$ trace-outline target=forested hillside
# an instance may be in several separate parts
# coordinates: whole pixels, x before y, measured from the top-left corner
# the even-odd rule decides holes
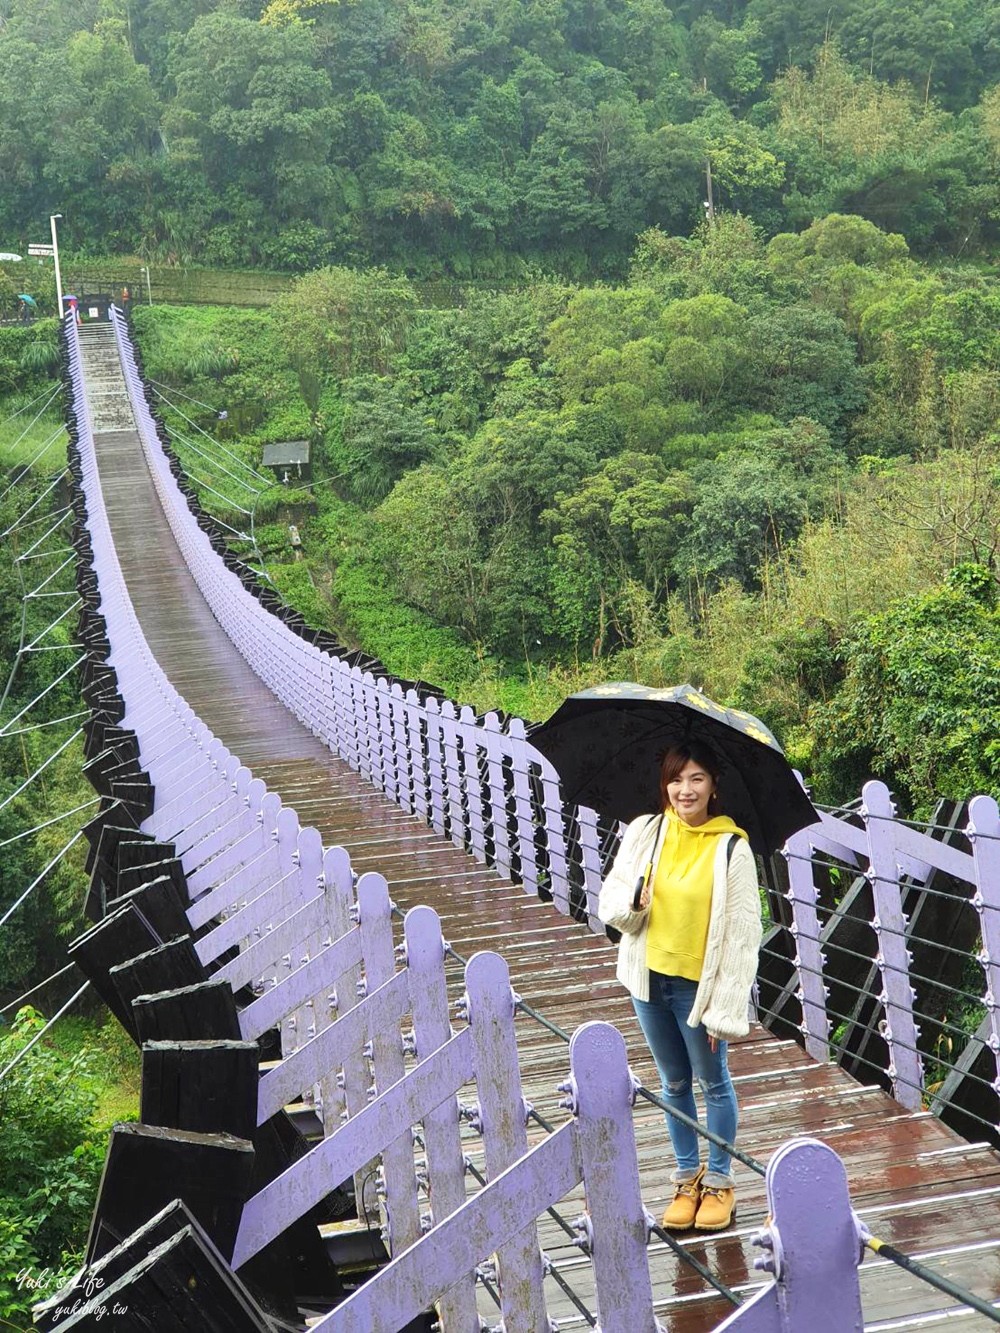
[[[934,793],[1000,790],[1000,682],[995,572],[1000,525],[1000,288],[976,268],[929,266],[910,255],[905,240],[857,217],[834,215],[769,240],[749,218],[723,214],[684,239],[651,228],[640,237],[627,280],[614,286],[539,282],[501,293],[472,293],[460,308],[425,308],[410,283],[383,270],[325,269],[306,276],[267,313],[135,311],[147,369],[163,390],[159,405],[206,505],[257,542],[242,548],[307,615],[383,658],[400,674],[432,679],[464,698],[541,717],[573,686],[611,676],[666,683],[690,678],[716,696],[756,711],[775,727],[824,799],[848,799],[873,772],[890,779],[906,807],[925,808]],[[258,467],[266,441],[307,437],[314,443],[314,481],[261,491],[209,444],[212,438]],[[290,547],[288,522],[297,523],[303,548]]]
[[[973,256],[996,242],[1000,199],[1000,0],[944,0],[918,5],[889,0],[685,0],[670,9],[660,0],[117,0],[0,0],[0,232],[6,245],[35,233],[50,212],[62,211],[66,243],[86,253],[133,252],[158,261],[267,266],[300,271],[327,263],[388,265],[411,273],[516,278],[533,266],[568,274],[623,275],[636,235],[654,224],[668,234],[688,235],[711,205],[751,215],[766,234],[798,229],[831,212],[855,213],[905,237],[913,252]]]

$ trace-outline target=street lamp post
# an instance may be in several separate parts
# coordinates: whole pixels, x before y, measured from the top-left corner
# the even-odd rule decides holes
[[[57,309],[60,320],[63,314],[63,296],[56,224],[57,219],[62,219],[62,214],[50,215],[50,228],[53,251],[54,267],[57,292]]]
[[[141,272],[145,275],[148,304],[152,305],[151,290],[151,283],[150,270],[148,265],[143,265],[141,268]]]

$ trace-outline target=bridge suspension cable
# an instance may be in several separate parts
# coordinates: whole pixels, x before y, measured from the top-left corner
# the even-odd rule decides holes
[[[41,493],[15,522],[0,534],[0,539],[5,538],[23,525],[23,521],[27,516],[56,486],[60,484],[66,474],[65,467]]]
[[[32,467],[45,453],[64,430],[64,426],[60,423],[59,427],[52,433],[32,459],[26,464],[22,470],[0,495],[0,502],[29,474]],[[62,385],[57,383],[40,410],[24,429],[10,447],[15,447],[23,441],[30,430],[42,416],[57,394],[61,391]],[[19,413],[14,413],[7,421],[13,420]]]
[[[1,1082],[17,1065],[37,1042],[82,996],[90,986],[89,979],[78,990],[45,1024],[20,1051],[17,1055],[0,1073]]]
[[[188,467],[187,475],[198,485],[219,498],[229,507],[238,511],[238,512],[249,516],[251,511],[238,504],[230,497],[217,490],[201,478]]]
[[[906,1255],[893,1246],[869,1234],[863,1234],[862,1238],[865,1247],[921,1280],[987,1317],[993,1323],[1000,1324],[1000,1309]]]
[[[34,599],[41,595],[44,588],[75,560],[75,552],[72,552],[56,569],[51,572],[33,589],[25,595],[26,599]],[[76,595],[76,590],[73,588],[43,595],[50,596],[59,596]]]
[[[100,802],[101,797],[95,797],[62,813],[6,839],[0,842],[0,849],[51,826]],[[22,734],[21,732],[13,732],[11,736]],[[39,724],[43,726],[54,724]],[[66,719],[58,719],[63,722]]]
[[[37,779],[44,770],[78,738],[83,734],[84,729],[80,727],[75,730],[53,753],[49,755],[19,787],[0,802],[0,812],[4,809],[33,782]]]
[[[179,432],[167,427],[167,433],[173,438],[181,442],[185,448],[191,449],[217,469],[253,495],[259,495],[263,487],[253,485],[237,476],[206,451],[202,449],[193,442]]]
[[[43,630],[24,648],[24,652],[32,651],[41,640],[67,616],[80,607],[81,603],[79,599],[69,606]],[[82,646],[78,645],[65,644],[59,646],[60,648],[67,647]]]
[[[64,524],[71,515],[71,508],[67,506],[60,511],[57,520],[42,536],[38,538],[21,554],[14,558],[16,563],[20,563],[26,559],[31,558],[37,547]],[[42,555],[49,555],[52,553],[46,552]]]
[[[242,466],[263,481],[268,482],[268,478],[259,472],[237,454],[230,450],[185,413],[169,396],[160,390],[167,389],[170,395],[180,397],[217,415],[219,409],[180,391],[174,386],[169,386],[157,381],[150,379],[146,381],[154,390],[156,396],[166,403],[168,407],[216,446],[228,454]]]
[[[43,981],[38,983],[20,996],[16,1000],[12,1001],[0,1008],[0,1014],[6,1013],[19,1007],[28,998],[47,986],[53,981],[64,975],[68,972],[77,968],[76,962],[71,962],[58,970]]]
[[[46,403],[42,407],[47,406],[63,387],[61,382],[57,382],[52,389],[44,389],[27,402],[23,404],[0,422],[0,427],[14,420],[23,413],[29,410],[42,398],[46,398]]]
[[[190,418],[174,403],[154,387],[154,391],[161,400],[187,423],[212,443],[216,447],[254,476],[266,486],[271,485],[271,480],[258,471],[233,451],[229,449]],[[214,412],[215,409],[194,399],[189,400]],[[174,432],[167,426],[168,433],[174,434],[183,439],[179,432]],[[157,382],[149,381],[151,385],[155,386]],[[187,398],[187,395],[181,394],[180,396]]]
[[[15,900],[0,919],[0,926],[4,925],[22,903],[26,901],[35,888],[44,880],[46,876],[83,835],[83,830],[79,829],[49,862],[23,893]]]
[[[57,685],[67,677],[69,673],[74,672],[85,659],[85,655],[81,655],[62,672],[53,680],[42,690],[27,704],[7,722],[7,725],[0,729],[0,741],[7,735],[9,726],[14,722],[20,721],[21,717],[35,706],[50,690],[55,689]],[[2,709],[7,699],[7,690],[4,690],[3,697],[0,697],[0,709]]]

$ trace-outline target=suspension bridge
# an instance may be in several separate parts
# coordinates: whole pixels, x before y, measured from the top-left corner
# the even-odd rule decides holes
[[[589,809],[564,806],[555,775],[515,717],[479,716],[309,628],[227,545],[225,530],[206,514],[153,410],[124,318],[114,309],[107,322],[63,327],[86,761],[100,804],[87,824],[90,925],[70,947],[71,960],[143,1050],[141,1120],[113,1129],[82,1273],[35,1312],[44,1329],[371,1330],[569,1329],[773,1332],[993,1327],[1000,1288],[1000,817],[990,797],[941,811],[930,829],[897,820],[887,789],[869,782],[859,803],[795,835],[767,888],[772,921],[760,958],[758,1025],[730,1053],[741,1109],[737,1219],[726,1233],[674,1238],[655,1224],[671,1191],[663,1107],[595,903],[617,837]]]

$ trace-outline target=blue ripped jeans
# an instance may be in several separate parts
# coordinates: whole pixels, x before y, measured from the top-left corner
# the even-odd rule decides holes
[[[701,1023],[695,1029],[686,1024],[697,990],[697,982],[650,971],[650,1001],[632,997],[636,1015],[660,1076],[664,1102],[693,1119],[698,1119],[692,1080],[696,1077],[705,1101],[708,1130],[733,1144],[739,1119],[736,1098],[727,1063],[727,1044],[721,1040],[714,1052],[710,1050],[708,1033]],[[694,1129],[667,1114],[666,1121],[681,1180],[693,1177],[700,1164],[700,1137]],[[705,1184],[717,1186],[732,1185],[730,1154],[714,1143],[710,1143]]]

